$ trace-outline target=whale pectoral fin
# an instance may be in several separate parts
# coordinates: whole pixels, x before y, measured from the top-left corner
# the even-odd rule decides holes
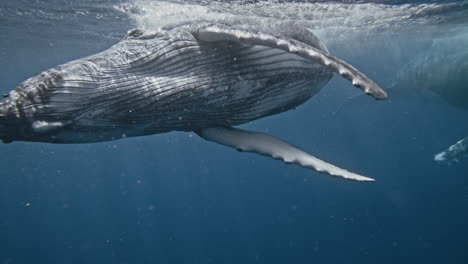
[[[233,29],[219,25],[212,25],[195,29],[192,33],[197,40],[206,42],[227,41],[231,41],[249,45],[260,45],[280,49],[303,57],[309,59],[315,60],[339,74],[350,81],[352,85],[363,90],[367,94],[372,96],[377,99],[385,99],[387,96],[386,92],[375,83],[362,73],[349,64],[335,57],[329,55],[325,52],[297,40],[244,30],[237,29]]]
[[[323,161],[281,140],[267,134],[256,132],[252,132],[230,127],[212,127],[210,128],[203,128],[196,132],[198,135],[206,140],[211,141],[234,148],[240,151],[252,152],[284,161],[286,163],[291,163],[299,165],[303,167],[312,169],[322,173],[353,180],[362,181],[374,181],[373,179],[350,172]]]
[[[449,165],[453,163],[459,162],[462,158],[468,157],[468,136],[467,136],[449,147],[445,150],[434,156],[434,160],[438,163],[441,164],[445,164]]]

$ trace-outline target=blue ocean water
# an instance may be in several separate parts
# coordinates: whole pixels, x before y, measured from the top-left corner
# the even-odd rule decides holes
[[[389,99],[382,102],[359,96],[359,91],[338,75],[316,96],[295,110],[255,121],[241,127],[274,135],[336,165],[375,178],[376,182],[364,183],[341,180],[254,154],[242,153],[200,139],[196,134],[178,132],[92,144],[65,145],[19,142],[0,145],[0,263],[346,263],[468,263],[468,159],[447,166],[434,163],[434,155],[468,134],[466,84],[468,72],[468,1],[160,1],[22,0],[0,2],[0,64],[1,93],[7,93],[24,80],[56,65],[101,51],[118,42],[132,27],[150,31],[170,23],[203,19],[208,20],[238,19],[250,23],[266,23],[279,20],[291,20],[304,23],[316,33],[333,55],[350,63],[388,90]],[[459,94],[457,104],[451,98],[451,94]]]

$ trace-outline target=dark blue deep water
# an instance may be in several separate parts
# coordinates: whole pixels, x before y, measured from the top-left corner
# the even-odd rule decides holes
[[[352,64],[389,91],[389,100],[376,101],[364,96],[353,97],[360,92],[338,75],[316,96],[295,110],[246,124],[241,127],[274,135],[339,166],[375,178],[376,182],[367,183],[342,180],[257,155],[239,152],[201,139],[195,134],[178,132],[92,144],[65,145],[19,142],[0,145],[0,264],[47,263],[137,263],[398,263],[468,263],[468,158],[445,166],[434,162],[434,155],[468,134],[468,99],[466,95],[468,70],[468,1],[271,1],[267,2],[253,1],[179,1],[3,0],[0,4],[0,92],[7,93],[24,80],[56,65],[104,50],[121,39],[132,28],[155,29],[169,23],[194,20],[245,19],[246,23],[268,23],[272,20],[291,20],[303,23],[314,30],[332,54]],[[457,94],[455,104],[451,94]]]

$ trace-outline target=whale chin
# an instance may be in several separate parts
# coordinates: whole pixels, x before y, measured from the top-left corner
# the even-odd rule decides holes
[[[17,139],[12,138],[12,136],[17,135],[18,135],[17,130],[15,126],[15,122],[12,122],[8,120],[5,116],[0,115],[0,141],[1,139],[3,143],[10,143],[15,140],[19,140]]]
[[[4,101],[1,101],[0,104],[0,141],[1,139],[3,143],[10,143],[13,141],[10,137],[15,134],[14,133],[15,128],[13,122],[11,122],[9,116],[8,112],[8,108],[6,106]]]

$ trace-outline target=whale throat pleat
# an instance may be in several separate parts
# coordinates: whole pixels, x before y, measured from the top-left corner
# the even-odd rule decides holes
[[[144,57],[123,62],[117,55],[103,53],[70,63],[54,70],[60,73],[61,79],[59,83],[48,88],[43,105],[44,114],[59,119],[60,115],[69,115],[83,123],[100,123],[105,126],[116,121],[131,125],[139,124],[144,125],[144,135],[160,131],[183,130],[192,130],[207,126],[236,125],[269,115],[285,111],[302,103],[315,94],[331,76],[331,72],[314,62],[283,50],[265,46],[231,44],[225,41],[218,43],[198,42],[188,37],[178,41],[167,40],[163,43],[155,40],[156,51],[146,54],[142,51],[134,51],[143,47],[141,42],[150,40],[129,40],[120,44],[122,47],[115,50],[132,50]],[[81,72],[84,77],[79,78],[75,72]]]

